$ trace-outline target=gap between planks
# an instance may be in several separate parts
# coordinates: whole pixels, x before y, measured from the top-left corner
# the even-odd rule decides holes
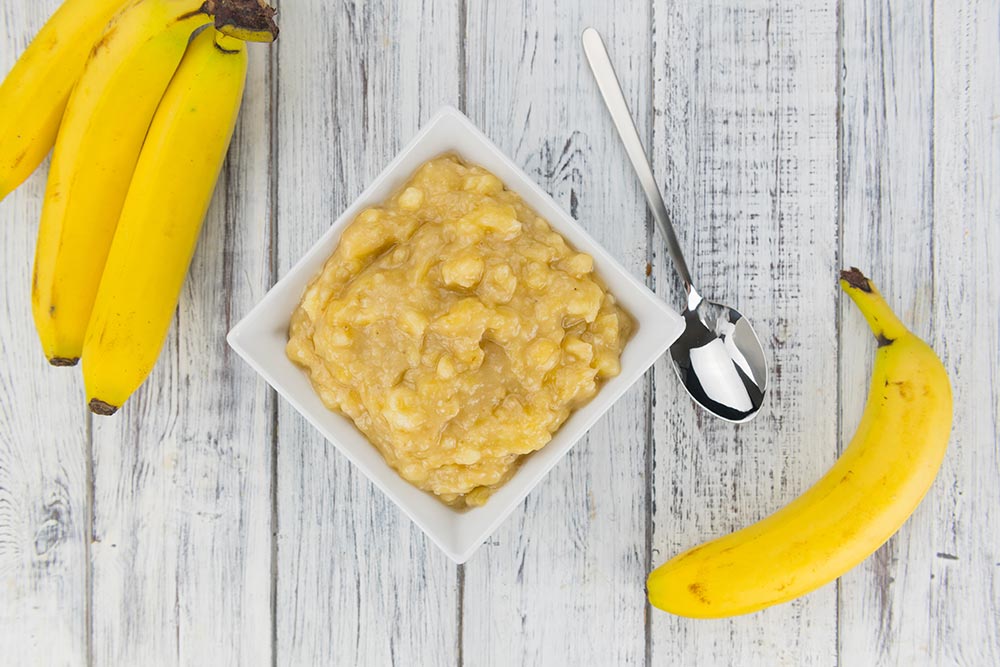
[[[278,171],[280,143],[278,139],[280,100],[278,82],[280,75],[280,61],[279,52],[281,41],[276,39],[270,46],[268,59],[269,117],[268,121],[269,159],[268,185],[269,189],[269,234],[268,289],[277,282],[278,260],[277,254],[278,240],[278,201],[279,185],[277,175]],[[278,589],[279,561],[278,538],[279,534],[278,437],[278,398],[276,390],[268,384],[266,391],[271,402],[269,440],[271,445],[270,460],[270,533],[271,579],[269,592],[270,596],[270,627],[271,661],[272,667],[278,667]]]
[[[844,209],[845,193],[843,160],[844,142],[844,85],[841,80],[844,63],[844,38],[845,34],[844,7],[844,0],[837,0],[836,8],[837,20],[836,52],[835,61],[836,108],[835,112],[836,124],[836,144],[837,212],[835,218],[837,242],[835,260],[838,266],[843,264],[844,250]],[[836,403],[837,409],[835,454],[839,457],[843,450],[842,383],[841,345],[842,317],[842,290],[837,290],[834,310],[836,337]],[[835,663],[837,667],[841,666],[841,626],[840,621],[842,592],[841,581],[838,576],[835,585]]]

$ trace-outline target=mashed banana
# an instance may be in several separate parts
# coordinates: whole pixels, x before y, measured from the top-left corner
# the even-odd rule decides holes
[[[479,506],[514,473],[519,458],[544,446],[573,410],[594,396],[602,380],[620,373],[619,355],[632,327],[629,319],[593,272],[593,258],[570,248],[562,237],[490,172],[449,155],[425,163],[407,184],[386,203],[363,211],[345,230],[335,252],[306,291],[292,319],[286,354],[305,369],[326,406],[349,416],[402,478],[456,506]]]

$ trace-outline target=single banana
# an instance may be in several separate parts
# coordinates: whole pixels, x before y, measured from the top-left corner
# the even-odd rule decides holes
[[[837,578],[869,556],[901,527],[929,490],[945,455],[952,419],[952,392],[945,369],[931,348],[905,328],[870,281],[856,268],[841,273],[841,286],[857,305],[879,342],[867,404],[857,432],[846,450],[823,478],[792,503],[758,523],[692,549],[671,559],[648,575],[647,590],[651,604],[666,611],[687,617],[716,618],[748,613],[801,596]]]
[[[244,42],[223,35],[212,28],[200,33],[192,42],[155,115],[132,180],[99,287],[83,349],[83,375],[90,409],[97,414],[112,415],[148,376],[163,345],[235,125],[240,106],[247,69],[247,57]]]
[[[20,57],[0,86],[0,171],[0,201],[27,178],[43,160],[55,142],[58,128],[70,93],[83,71],[87,56],[111,19],[130,0],[66,0],[47,22]]]
[[[204,0],[140,0],[117,15],[92,53],[67,106],[54,149],[38,235],[32,289],[33,315],[44,353],[53,365],[72,365],[77,362],[101,274],[142,144],[156,109],[195,30],[212,19],[200,11]]]

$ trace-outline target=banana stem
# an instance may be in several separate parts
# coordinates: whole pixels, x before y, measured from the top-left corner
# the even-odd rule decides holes
[[[221,33],[244,41],[261,42],[272,42],[278,37],[278,28],[274,21],[275,9],[264,0],[205,0],[202,11],[214,17],[215,27]]]
[[[908,329],[898,318],[871,281],[858,269],[853,267],[849,270],[840,271],[840,284],[845,293],[853,300],[866,320],[881,346],[889,345],[897,339],[909,333]]]

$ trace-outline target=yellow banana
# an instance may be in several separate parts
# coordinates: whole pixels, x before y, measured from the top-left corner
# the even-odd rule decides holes
[[[889,539],[913,512],[933,482],[945,454],[952,421],[952,392],[945,369],[931,348],[904,327],[869,280],[855,268],[841,273],[841,286],[858,306],[879,342],[868,399],[860,425],[852,441],[828,473],[797,500],[758,523],[678,555],[649,574],[647,589],[651,605],[687,617],[714,618],[744,614],[795,598],[828,583],[854,567]]]
[[[54,143],[59,125],[71,91],[82,73],[88,54],[104,31],[106,25],[129,0],[66,0],[47,22],[18,60],[0,86],[0,167],[0,201],[27,178],[42,161]]]
[[[154,113],[195,29],[211,20],[199,10],[204,0],[140,0],[116,16],[93,51],[67,106],[57,138],[39,228],[32,288],[33,315],[44,353],[53,365],[73,365],[78,360],[98,283],[142,144]]]
[[[98,414],[113,414],[142,383],[153,368],[170,325],[207,208],[232,135],[241,102],[247,67],[245,44],[209,28],[194,38],[154,117],[133,177],[98,290],[83,349],[83,373],[90,410]]]

